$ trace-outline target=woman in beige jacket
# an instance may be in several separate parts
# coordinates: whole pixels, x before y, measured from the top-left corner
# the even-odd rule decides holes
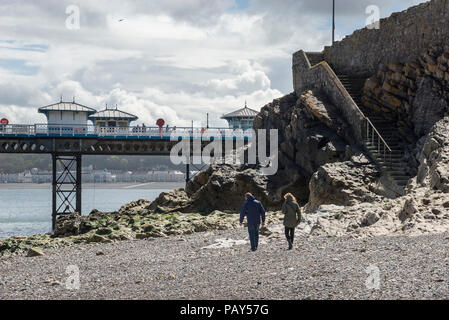
[[[285,233],[289,246],[288,250],[291,250],[293,246],[295,228],[297,227],[301,220],[301,210],[297,202],[295,197],[290,193],[289,193],[284,196],[285,201],[282,206],[282,211],[284,215],[284,219]]]

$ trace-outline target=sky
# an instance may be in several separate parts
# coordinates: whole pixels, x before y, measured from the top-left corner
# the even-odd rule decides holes
[[[195,126],[205,126],[208,112],[211,126],[226,126],[226,121],[219,119],[223,114],[237,110],[245,105],[258,111],[269,102],[293,91],[291,65],[292,54],[299,50],[320,51],[331,42],[331,0],[80,0],[0,0],[0,118],[6,117],[15,124],[45,123],[45,116],[36,112],[39,107],[59,102],[62,96],[64,101],[73,101],[100,110],[107,105],[138,115],[140,122],[152,127],[158,118],[163,118],[171,126],[190,126],[192,119]],[[367,18],[366,8],[371,5],[377,5],[382,18],[425,1],[415,0],[336,0],[336,36],[337,40],[365,26]]]

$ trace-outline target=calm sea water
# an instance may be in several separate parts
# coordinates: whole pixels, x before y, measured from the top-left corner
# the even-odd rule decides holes
[[[32,189],[16,189],[12,190],[4,189],[0,190],[0,239],[19,235],[23,236],[51,232],[51,204],[52,198],[50,189]],[[94,208],[103,211],[116,211],[123,205],[140,199],[155,200],[160,193],[169,190],[157,189],[137,189],[115,188],[102,189],[99,188],[95,189],[85,189],[82,193],[82,201],[83,214],[89,214]]]

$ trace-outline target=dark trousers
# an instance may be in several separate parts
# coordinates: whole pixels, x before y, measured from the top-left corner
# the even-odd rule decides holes
[[[292,244],[294,240],[294,234],[295,228],[293,228],[285,227],[285,233],[287,240],[290,240]]]
[[[255,251],[258,247],[259,237],[259,229],[260,225],[258,224],[249,225],[251,224],[248,225],[248,230],[251,247],[251,250]]]

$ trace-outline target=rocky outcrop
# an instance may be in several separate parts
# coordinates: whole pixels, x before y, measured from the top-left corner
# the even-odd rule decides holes
[[[349,198],[331,195],[339,188],[332,188],[329,193],[326,189],[333,185],[332,179],[326,178],[318,180],[324,187],[317,187],[318,192],[324,189],[318,196],[319,202],[315,200],[307,206],[317,208],[316,213],[307,215],[311,227],[309,231],[311,235],[326,235],[334,236],[351,235],[356,237],[398,234],[405,234],[416,235],[428,233],[440,233],[449,231],[449,117],[446,117],[435,124],[428,135],[423,138],[418,145],[420,150],[417,154],[420,164],[419,174],[409,185],[405,196],[395,199],[389,199],[377,197],[370,198],[370,194],[366,189],[369,185],[369,181],[354,185],[355,188],[340,187],[346,197],[346,189],[351,195],[359,188],[365,188],[364,192],[360,193],[361,197]],[[351,181],[351,175],[348,171],[341,176]],[[353,171],[355,176],[362,177],[364,175]],[[311,181],[311,190],[316,188]],[[340,175],[334,174],[335,170],[328,170],[338,177]],[[331,201],[325,201],[329,197],[333,197]],[[325,171],[327,165],[320,169]],[[332,175],[326,171],[325,175]],[[316,194],[316,190],[311,193]]]
[[[169,212],[175,210],[180,210],[186,206],[190,202],[190,198],[187,195],[186,191],[183,189],[176,189],[178,190],[173,190],[169,192],[164,192],[159,195],[151,204],[148,208],[150,210],[159,213]]]
[[[429,132],[434,124],[449,112],[449,46],[433,46],[417,59],[403,64],[391,63],[378,71],[376,75],[366,81],[362,98],[363,104],[377,112],[382,113],[385,117],[396,121],[400,131],[410,142],[415,142],[417,137],[421,137]]]
[[[449,117],[446,117],[435,124],[431,132],[417,144],[421,147],[421,151],[418,155],[418,159],[420,163],[418,174],[416,178],[416,185],[423,187],[427,187],[432,190],[437,190],[445,193],[449,193]]]
[[[105,212],[93,211],[89,216],[81,216],[77,214],[67,215],[57,221],[57,227],[58,235],[47,234],[24,237],[14,237],[0,241],[0,257],[15,254],[27,254],[31,257],[42,255],[46,249],[52,249],[82,244],[92,244],[109,243],[117,241],[163,237],[174,235],[186,235],[198,232],[233,229],[240,226],[238,214],[230,214],[219,211],[215,211],[206,216],[198,213],[191,213],[185,214],[178,212],[159,214],[154,213],[149,210],[150,201],[140,200],[124,206],[119,212]],[[282,217],[279,213],[268,215],[268,224],[278,223]],[[263,234],[268,234],[270,230],[265,230]],[[58,225],[61,222],[64,226]]]
[[[250,168],[246,166],[239,166],[223,165],[221,166],[213,166],[206,171],[205,176],[208,177],[206,184],[202,185],[191,197],[192,201],[186,210],[190,211],[195,210],[201,212],[210,212],[214,210],[226,210],[239,212],[242,204],[245,201],[244,196],[247,191],[256,196],[267,208],[276,204],[276,201],[272,195],[268,177],[261,174],[259,168]],[[206,181],[205,177],[200,177],[194,180],[194,183],[200,184],[201,180]],[[188,193],[191,186],[187,186]]]
[[[58,217],[54,232],[55,237],[61,236],[78,235],[81,233],[82,226],[85,222],[85,220],[80,213],[72,213],[64,215]]]
[[[351,206],[363,202],[372,202],[381,199],[374,191],[381,175],[374,164],[362,154],[359,158],[354,157],[352,161],[327,164],[319,168],[310,181],[310,196],[309,201],[306,207],[306,212],[315,212],[321,205],[330,204],[345,206]]]
[[[187,185],[185,189],[175,190],[168,193],[163,193],[150,205],[149,209],[159,213],[176,211],[209,213],[218,210],[229,212],[239,212],[242,204],[245,200],[244,197],[245,193],[249,192],[253,194],[268,208],[278,205],[271,187],[269,178],[261,174],[260,169],[256,166],[251,167],[244,165],[240,166],[234,165],[212,165],[207,170],[200,173],[191,180]]]
[[[283,181],[284,187],[277,185],[281,192],[291,191],[299,200],[308,201],[309,195],[309,181],[313,174],[324,164],[349,160],[353,154],[360,152],[357,148],[349,125],[342,117],[338,109],[317,93],[309,91],[298,97],[293,93],[282,98],[275,100],[263,108],[255,121],[255,127],[259,129],[279,129],[279,171],[277,175],[285,177]]]

